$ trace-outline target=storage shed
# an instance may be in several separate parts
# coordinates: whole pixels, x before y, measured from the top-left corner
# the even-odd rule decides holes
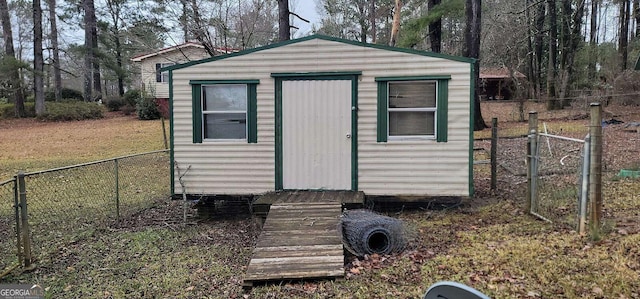
[[[257,195],[280,190],[347,190],[362,191],[367,195],[437,197],[444,196],[467,197],[473,195],[473,80],[473,64],[471,59],[421,51],[370,44],[316,35],[258,48],[168,67],[171,116],[171,160],[179,165],[182,173],[189,169],[182,178],[188,195]],[[172,175],[172,190],[174,194],[182,192],[178,171],[174,168]]]

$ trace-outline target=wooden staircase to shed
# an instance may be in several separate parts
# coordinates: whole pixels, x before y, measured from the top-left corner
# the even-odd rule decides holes
[[[364,202],[364,196],[363,192],[337,191],[287,191],[268,194],[257,200],[257,204],[269,204],[270,208],[261,233],[259,237],[244,279],[244,287],[249,288],[258,282],[311,279],[335,279],[344,277],[344,252],[341,235],[338,230],[339,218],[342,212],[342,204],[347,203]]]

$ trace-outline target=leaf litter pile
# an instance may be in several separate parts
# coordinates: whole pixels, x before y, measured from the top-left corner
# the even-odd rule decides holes
[[[182,225],[182,203],[161,201],[151,209],[143,211],[112,227],[92,231],[59,248],[59,254],[49,260],[40,260],[36,271],[7,277],[9,282],[38,282],[57,298],[75,298],[81,296],[108,298],[170,297],[175,298],[420,298],[431,284],[443,280],[457,281],[469,285],[494,298],[640,298],[640,180],[614,177],[619,169],[640,166],[640,135],[622,130],[622,125],[605,127],[603,191],[605,233],[600,241],[594,241],[565,227],[537,220],[525,213],[521,179],[508,172],[499,172],[498,191],[489,191],[488,165],[474,166],[476,196],[461,205],[439,210],[417,209],[387,214],[405,221],[413,233],[405,252],[391,255],[369,255],[362,258],[347,256],[345,263],[345,279],[341,281],[286,282],[256,286],[248,293],[241,288],[243,274],[260,230],[256,222],[245,214],[238,217],[224,217],[217,215],[198,220],[193,210],[189,219],[198,224]],[[562,135],[583,138],[588,120],[558,119],[547,120],[550,129]],[[636,110],[622,107],[616,116],[625,122],[640,120],[640,114],[628,112]],[[519,123],[503,123],[504,127],[523,125]],[[523,154],[517,150],[507,149],[517,155]],[[496,111],[512,108],[491,107]]]

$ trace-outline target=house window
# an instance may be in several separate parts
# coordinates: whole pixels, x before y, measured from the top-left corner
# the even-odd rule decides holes
[[[160,69],[165,67],[169,67],[170,66],[175,65],[175,63],[156,63],[156,82],[168,83],[169,81],[169,72],[167,71],[160,72]]]
[[[376,78],[378,85],[378,142],[386,142],[390,140],[425,139],[434,139],[440,142],[447,142],[447,120],[448,84],[449,76],[426,76],[422,77],[390,77]]]
[[[193,97],[193,107],[194,143],[201,143],[205,140],[218,141],[222,140],[233,141],[246,141],[250,143],[257,143],[256,122],[256,92],[257,80],[216,80],[212,81],[191,81]]]

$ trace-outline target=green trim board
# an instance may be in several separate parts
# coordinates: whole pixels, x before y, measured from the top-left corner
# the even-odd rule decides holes
[[[192,84],[192,104],[193,110],[192,108],[193,136],[193,143],[202,143],[203,139],[202,128],[202,106],[201,97],[202,93],[200,84]]]
[[[351,126],[352,130],[351,137],[351,191],[358,191],[358,161],[357,157],[358,153],[357,115],[358,99],[358,87],[357,83],[360,72],[320,72],[318,73],[286,73],[289,75],[284,75],[284,73],[273,73],[275,88],[275,183],[275,190],[279,191],[283,189],[283,164],[282,109],[282,96],[283,90],[282,85],[283,81],[306,80],[351,80]]]
[[[450,80],[452,76],[448,75],[424,75],[420,76],[404,76],[382,77],[376,77],[375,80],[376,82],[397,81],[410,81],[431,80]]]
[[[352,170],[351,181],[351,187],[352,191],[357,191],[358,189],[358,124],[357,126],[358,116],[357,112],[358,108],[358,78],[355,74],[352,79],[351,92],[351,96],[352,100],[351,105],[351,133],[352,137],[351,149],[352,153],[351,158],[351,166]]]
[[[388,134],[388,94],[387,81],[377,81],[377,112],[378,110],[377,119],[377,142],[387,142]]]
[[[400,81],[437,81],[436,118],[436,131],[435,133],[437,142],[447,142],[448,138],[448,82],[452,77],[447,75],[430,76],[425,76],[390,77],[376,77],[375,80],[377,83],[377,106],[378,110],[377,115],[377,142],[388,142],[388,83]]]
[[[193,85],[200,84],[198,85],[217,84],[259,84],[260,80],[256,79],[253,79],[249,80],[190,80],[188,84]]]
[[[337,71],[335,72],[316,72],[294,73],[271,73],[271,77],[276,78],[284,77],[290,80],[300,80],[305,78],[309,78],[309,80],[319,80],[316,78],[321,77],[328,76],[347,76],[362,75],[362,71]],[[290,79],[294,77],[296,79]],[[328,79],[322,79],[325,80],[330,80]]]
[[[168,102],[169,111],[170,143],[170,190],[172,198],[175,194],[175,172],[174,167],[175,163],[174,148],[174,124],[173,101],[173,71],[169,71],[169,85],[168,89],[169,95],[169,104]]]
[[[202,98],[202,85],[227,84],[243,84],[247,86],[247,143],[257,143],[257,84],[259,84],[259,80],[252,79],[250,80],[190,80],[189,83],[192,87],[192,116],[193,126],[192,130],[193,134],[193,143],[203,143]]]
[[[474,114],[475,106],[475,63],[471,63],[470,66],[470,107],[469,142],[469,179],[468,177],[469,185],[469,196],[474,196],[474,176],[473,167],[474,163],[473,158],[474,138],[474,134],[475,112]]]
[[[274,89],[275,93],[275,125],[275,190],[283,190],[283,169],[282,128],[282,85],[283,77],[276,77],[274,81],[275,81],[275,85]]]
[[[160,69],[160,71],[175,70],[180,69],[199,64],[225,59],[245,55],[256,52],[280,47],[316,39],[336,42],[369,48],[398,52],[422,56],[446,59],[448,60],[469,63],[473,63],[474,59],[463,57],[443,54],[412,49],[394,47],[383,45],[366,43],[321,35],[311,35],[305,37],[277,43],[223,55],[216,56],[204,59],[166,67]]]
[[[437,101],[437,108],[436,115],[437,121],[436,134],[436,138],[437,142],[446,142],[448,139],[448,85],[449,79],[439,79],[437,85],[437,92],[438,96]]]

